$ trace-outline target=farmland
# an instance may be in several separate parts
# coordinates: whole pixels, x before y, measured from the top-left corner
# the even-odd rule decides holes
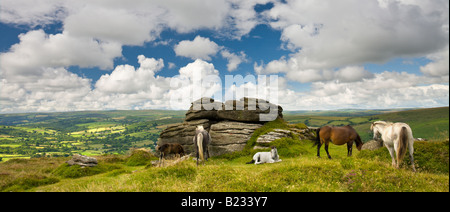
[[[50,113],[4,114],[0,115],[0,161],[6,161],[13,158],[64,157],[78,153],[85,155],[120,154],[124,154],[132,148],[139,148],[143,147],[153,149],[161,131],[169,124],[183,122],[186,111],[146,110],[141,111],[97,111]],[[319,127],[325,125],[352,125],[361,136],[363,141],[369,141],[372,136],[369,129],[371,121],[382,120],[408,123],[412,127],[415,138],[424,138],[430,140],[440,140],[448,138],[449,118],[449,107],[412,110],[351,110],[329,111],[286,111],[283,118],[290,123],[303,123],[312,127]]]
[[[76,153],[86,155],[115,154],[122,154],[132,148],[146,147],[147,148],[154,148],[156,142],[160,132],[168,124],[177,123],[182,121],[184,117],[184,111],[176,111],[149,110],[145,111],[114,111],[51,113],[9,114],[0,115],[0,161],[6,161],[13,158],[60,157],[65,157]]]
[[[396,169],[391,166],[391,159],[386,149],[355,151],[352,157],[346,157],[346,147],[330,145],[330,150],[333,160],[316,157],[316,150],[310,140],[300,140],[296,137],[279,139],[271,144],[277,146],[283,162],[258,166],[245,164],[257,150],[252,149],[255,142],[248,142],[245,150],[211,158],[204,166],[196,168],[194,160],[186,160],[172,166],[161,168],[152,166],[150,161],[158,159],[150,154],[142,158],[129,149],[141,147],[152,150],[161,131],[169,124],[183,122],[185,111],[125,111],[79,112],[40,114],[12,114],[0,115],[0,191],[444,191],[448,192],[448,144],[449,108],[426,109],[397,111],[375,111],[300,112],[286,112],[284,116],[285,121],[277,121],[266,123],[263,130],[256,130],[253,137],[277,128],[288,128],[299,123],[306,123],[310,126],[317,127],[330,124],[341,125],[352,124],[362,136],[365,142],[372,138],[368,129],[372,120],[402,121],[410,124],[416,137],[421,137],[429,140],[414,143],[417,174],[409,170],[409,160],[405,159],[401,169]],[[99,161],[99,165],[92,168],[69,167],[65,162],[69,156],[77,153],[95,156]],[[323,147],[320,154],[325,154]]]
[[[210,158],[204,165],[196,166],[196,162],[190,158],[177,163],[172,160],[164,167],[153,166],[151,161],[159,160],[146,151],[142,150],[135,150],[127,154],[107,154],[95,157],[99,161],[98,166],[86,168],[78,166],[69,166],[64,162],[67,158],[34,158],[27,160],[14,159],[0,164],[0,191],[29,191],[72,192],[76,191],[87,192],[97,191],[102,192],[115,192],[119,191],[136,192],[244,192],[303,192],[307,191],[366,192],[395,191],[424,192],[448,192],[449,186],[448,163],[448,140],[440,141],[423,141],[415,143],[415,158],[417,172],[412,172],[409,166],[411,162],[406,158],[399,169],[392,167],[389,154],[386,149],[355,151],[353,157],[346,157],[346,146],[331,145],[329,150],[333,157],[332,161],[325,157],[317,158],[316,151],[310,140],[302,140],[295,136],[279,139],[271,143],[278,148],[280,157],[282,161],[278,163],[258,165],[246,164],[258,150],[253,149],[252,142],[248,142],[244,150]],[[254,133],[255,138],[276,128],[288,128],[295,126],[278,119],[263,125],[264,130],[260,130]],[[320,152],[325,153],[323,147]]]

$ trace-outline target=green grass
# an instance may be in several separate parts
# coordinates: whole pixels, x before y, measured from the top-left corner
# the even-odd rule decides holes
[[[330,145],[329,151],[334,159],[316,158],[316,148],[310,140],[300,140],[294,136],[277,140],[271,144],[278,148],[282,162],[262,165],[246,164],[257,150],[252,150],[251,144],[243,151],[211,158],[205,165],[196,166],[196,162],[191,158],[173,166],[163,167],[152,167],[149,162],[158,158],[147,155],[144,151],[136,151],[127,156],[114,155],[98,156],[99,168],[89,168],[69,167],[63,164],[58,166],[54,165],[43,174],[42,181],[31,183],[26,186],[8,184],[2,191],[109,191],[164,192],[168,191],[175,192],[185,191],[190,192],[294,192],[362,192],[385,191],[414,191],[449,192],[449,180],[448,141],[432,142],[417,142],[415,146],[415,155],[418,173],[412,172],[408,165],[407,158],[401,169],[392,168],[389,155],[385,148],[375,151],[366,150],[359,152],[355,150],[352,157],[346,157],[347,150],[345,146]],[[277,120],[266,125],[254,134],[262,134],[276,128],[288,128],[292,126],[281,120]],[[326,154],[322,147],[321,154]]]
[[[361,127],[358,132],[366,130],[369,120],[376,118],[392,121],[403,121],[409,123],[414,130],[420,127],[426,127],[430,132],[426,135],[436,138],[431,142],[415,142],[416,174],[410,170],[408,157],[406,157],[400,169],[392,168],[389,154],[385,147],[375,151],[366,150],[359,152],[354,148],[353,157],[347,157],[347,147],[330,144],[329,151],[333,159],[327,159],[324,148],[321,149],[322,158],[316,158],[316,148],[310,140],[300,140],[295,136],[274,141],[270,144],[277,147],[282,162],[262,165],[245,164],[251,160],[254,153],[268,150],[252,150],[258,136],[276,129],[303,128],[303,124],[289,124],[281,119],[273,121],[256,130],[244,150],[212,158],[204,165],[196,166],[194,159],[189,159],[175,165],[161,168],[149,165],[151,160],[157,160],[157,158],[143,153],[132,153],[128,155],[108,155],[96,156],[100,166],[92,168],[69,167],[64,162],[70,158],[34,158],[26,160],[14,159],[0,163],[0,191],[49,191],[53,192],[70,191],[130,191],[137,192],[153,191],[222,192],[226,191],[249,192],[295,192],[299,191],[316,192],[371,192],[378,191],[449,192],[449,154],[448,127],[442,131],[441,126],[448,126],[448,117],[442,116],[449,108],[403,113],[406,111],[363,117],[341,117],[331,120],[331,116],[318,118],[322,123],[333,121],[348,121],[361,123],[356,127]],[[421,130],[416,130],[419,136]]]
[[[245,164],[251,157],[247,156],[238,157],[232,160],[221,158],[213,158],[204,165],[197,167],[194,160],[186,160],[174,166],[161,168],[153,167],[136,167],[132,172],[128,166],[121,169],[97,175],[68,180],[64,179],[55,184],[36,187],[30,191],[102,191],[177,192],[181,191],[196,192],[221,192],[225,191],[236,192],[246,191],[251,192],[325,192],[333,191],[337,192],[358,191],[441,191],[448,192],[448,173],[438,173],[422,170],[416,173],[406,168],[396,169],[390,166],[390,161],[377,160],[360,157],[345,157],[345,148],[337,146],[330,146],[330,152],[333,156],[332,160],[324,158],[317,158],[312,154],[292,155],[292,157],[281,156],[283,161],[279,163],[258,165],[250,164]],[[311,147],[310,142],[305,141],[303,145],[306,150]],[[287,145],[286,141],[278,141],[278,145]],[[282,146],[280,150],[285,150]],[[297,145],[301,146],[300,141]]]

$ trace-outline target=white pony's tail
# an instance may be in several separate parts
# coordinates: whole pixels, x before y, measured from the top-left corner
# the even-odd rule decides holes
[[[397,151],[397,166],[400,166],[401,162],[403,158],[406,153],[406,152],[408,145],[408,131],[406,127],[402,127],[402,128],[400,131],[399,139],[399,143]]]
[[[198,135],[197,133],[197,141],[198,151],[200,158],[202,161],[203,163],[204,159],[203,146],[203,133],[199,133]]]

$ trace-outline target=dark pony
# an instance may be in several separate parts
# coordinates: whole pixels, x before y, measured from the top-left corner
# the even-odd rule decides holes
[[[354,128],[348,125],[343,127],[327,126],[321,127],[316,130],[317,135],[314,146],[318,145],[317,152],[317,156],[320,157],[320,148],[322,144],[325,144],[325,150],[327,154],[329,159],[332,159],[328,151],[328,146],[330,141],[336,145],[342,145],[347,144],[348,153],[347,156],[352,156],[352,150],[353,142],[356,142],[357,149],[360,151],[363,144],[359,135]]]
[[[160,158],[159,163],[161,167],[161,160],[163,160],[163,166],[165,157],[166,156],[170,154],[175,154],[180,156],[180,157],[185,155],[184,150],[182,146],[180,144],[176,143],[169,143],[158,146],[155,149],[160,151]]]
[[[201,159],[202,163],[210,157],[209,154],[208,146],[211,142],[211,137],[208,131],[204,130],[203,126],[197,126],[195,135],[193,139],[195,150],[196,148],[197,167],[199,159]]]

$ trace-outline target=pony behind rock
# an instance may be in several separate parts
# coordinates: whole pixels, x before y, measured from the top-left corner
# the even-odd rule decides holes
[[[161,161],[164,166],[164,161],[166,156],[170,154],[172,154],[179,155],[180,157],[184,155],[185,154],[184,151],[183,147],[179,144],[177,143],[168,143],[160,146],[158,144],[155,149],[159,151],[160,151],[159,165],[161,166]]]
[[[195,150],[196,148],[197,165],[198,167],[198,162],[200,158],[202,162],[202,163],[210,157],[209,153],[208,146],[211,142],[211,137],[209,133],[200,125],[201,126],[197,126],[195,135],[193,139]]]
[[[271,163],[280,162],[282,161],[279,157],[276,147],[272,147],[271,151],[269,152],[260,152],[256,153],[253,157],[253,158],[254,159],[246,164],[250,164],[254,163],[256,165],[266,163]]]

